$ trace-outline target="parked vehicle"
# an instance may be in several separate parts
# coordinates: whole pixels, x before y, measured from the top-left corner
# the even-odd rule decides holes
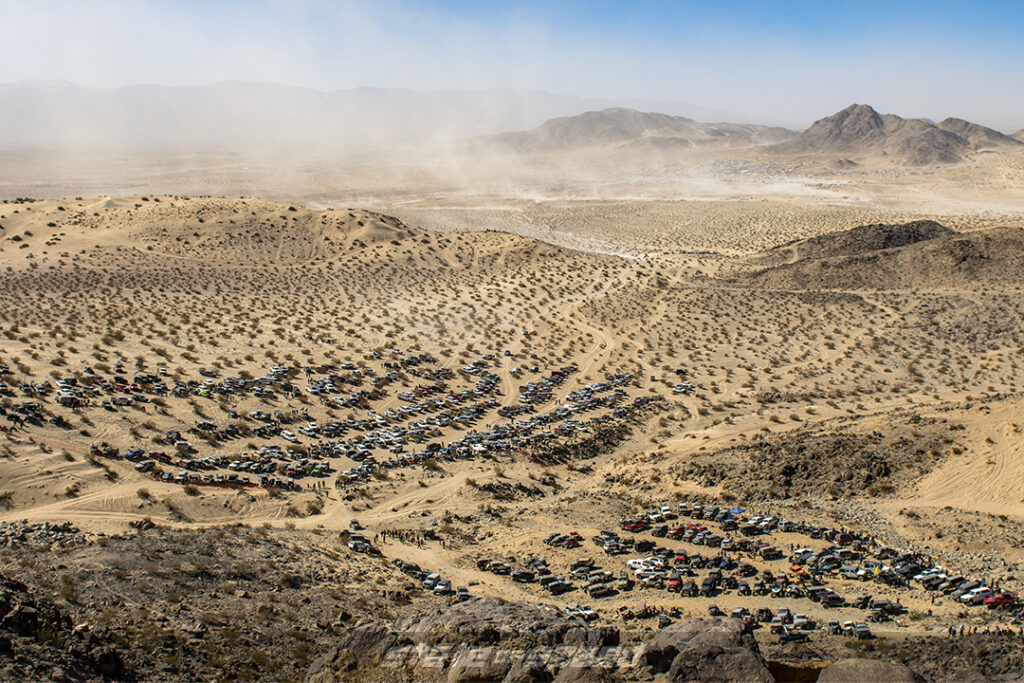
[[[984,600],[984,604],[990,609],[995,609],[1001,607],[1006,607],[1018,605],[1018,594],[1015,592],[1000,592],[988,597]]]
[[[981,586],[967,593],[963,594],[960,598],[960,602],[971,605],[975,605],[984,604],[986,599],[994,597],[995,593],[989,588],[985,586]]]
[[[779,643],[807,641],[808,637],[806,633],[801,631],[797,631],[786,627],[783,627],[779,633]]]

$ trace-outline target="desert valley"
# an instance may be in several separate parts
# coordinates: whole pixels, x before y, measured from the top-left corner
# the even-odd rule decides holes
[[[497,132],[458,125],[471,134],[398,139],[339,150],[300,132],[254,150],[242,143],[190,152],[203,119],[182,111],[165,147],[146,147],[126,133],[117,145],[2,145],[0,152],[0,558],[0,677],[15,680],[784,680],[1017,680],[1024,666],[1024,246],[1024,138],[958,119],[901,118],[858,103],[801,129],[711,122],[618,106],[575,112],[566,102],[543,122]],[[89,131],[112,125],[99,91],[27,85],[17,99],[65,112],[86,101]],[[5,130],[52,126],[27,107],[0,114]],[[159,110],[155,94],[130,93]]]

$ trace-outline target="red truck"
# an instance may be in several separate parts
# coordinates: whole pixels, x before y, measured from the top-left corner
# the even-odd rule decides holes
[[[1000,592],[985,599],[984,603],[988,609],[995,609],[1000,607],[1017,605],[1019,601],[1017,592]]]

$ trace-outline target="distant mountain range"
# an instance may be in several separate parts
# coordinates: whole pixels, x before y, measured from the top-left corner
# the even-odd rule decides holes
[[[847,156],[851,161],[884,160],[914,166],[938,163],[954,163],[962,161],[972,152],[1021,146],[1021,141],[992,129],[957,118],[948,118],[936,124],[922,119],[906,119],[890,114],[882,115],[868,105],[854,104],[831,116],[819,120],[793,139],[773,146],[770,151],[785,154]]]
[[[695,105],[658,103],[639,100],[589,99],[531,90],[501,88],[484,90],[436,91],[364,88],[329,92],[274,84],[227,82],[210,85],[170,87],[143,85],[110,89],[90,88],[62,82],[24,82],[0,86],[0,146],[162,148],[202,148],[245,149],[296,145],[303,148],[344,148],[447,137],[462,138],[530,128],[549,119],[591,109],[619,106],[659,110],[693,116],[712,116],[716,113]]]
[[[719,118],[718,113],[692,105],[579,98],[531,90],[507,89],[444,91],[421,91],[366,88],[329,92],[271,84],[228,82],[204,86],[169,87],[144,85],[110,89],[89,88],[61,82],[25,82],[0,86],[0,147],[66,151],[75,149],[213,151],[249,153],[289,150],[303,157],[357,149],[376,149],[393,143],[458,140],[456,148],[471,152],[499,149],[525,155],[569,152],[632,153],[642,160],[700,149],[747,149],[846,166],[867,163],[918,165],[959,162],[978,152],[1020,147],[1024,130],[1012,136],[960,119],[948,118],[938,123],[879,113],[868,105],[852,105],[798,133],[784,128],[740,123],[701,123],[695,118]]]
[[[529,131],[508,133],[492,136],[483,142],[505,146],[520,152],[550,152],[611,147],[627,149],[684,149],[704,146],[727,147],[746,147],[775,143],[792,138],[797,133],[783,128],[744,124],[716,123],[701,123],[689,118],[622,108],[611,108],[598,111],[591,111],[575,116],[552,119]]]
[[[838,113],[817,121],[805,131],[798,133],[784,128],[744,124],[718,123],[700,123],[689,118],[615,108],[552,119],[531,130],[488,136],[477,141],[480,145],[510,149],[522,154],[569,152],[680,152],[696,148],[746,148],[767,154],[792,156],[807,161],[824,161],[843,167],[877,163],[910,166],[959,163],[977,152],[1021,147],[1022,141],[990,128],[956,118],[948,118],[938,123],[920,119],[906,119],[890,114],[883,115],[866,105],[852,105]]]

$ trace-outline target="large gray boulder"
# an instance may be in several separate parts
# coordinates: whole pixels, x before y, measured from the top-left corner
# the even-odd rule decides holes
[[[580,665],[586,660],[574,660],[574,653],[583,650],[597,650],[619,645],[619,631],[613,627],[594,627],[577,618],[569,618],[559,609],[544,605],[508,601],[496,598],[477,598],[428,611],[399,621],[391,627],[375,622],[361,623],[344,631],[332,649],[314,661],[306,674],[308,683],[329,683],[374,671],[403,671],[414,677],[442,677],[453,683],[467,683],[475,681],[550,681],[568,661],[577,665],[565,675],[577,680],[597,680]]]
[[[641,667],[649,667],[653,674],[667,673],[670,681],[714,681],[770,683],[774,680],[753,636],[741,620],[722,617],[704,617],[670,625],[652,636],[638,651],[635,663]]]
[[[522,657],[516,657],[501,683],[532,683],[553,681],[553,675],[546,663],[535,653],[526,652]]]
[[[514,664],[504,653],[492,647],[477,647],[461,650],[449,668],[447,679],[450,683],[479,683],[502,680]]]
[[[400,651],[411,644],[408,639],[377,622],[365,622],[356,625],[344,633],[335,646],[322,656],[317,658],[307,671],[306,682],[311,683],[333,683],[337,680],[351,676],[351,672],[369,666],[378,666],[389,659],[390,654]]]
[[[607,627],[590,627],[580,620],[568,618],[557,608],[545,605],[508,601],[497,598],[474,598],[467,601],[448,606],[399,623],[396,629],[415,642],[435,644],[441,643],[463,646],[480,646],[501,643],[506,646],[519,644],[532,646],[568,644],[583,646],[601,646],[618,644],[618,629]]]
[[[872,681],[888,683],[916,683],[922,679],[909,668],[899,664],[875,660],[851,658],[837,661],[822,670],[818,678],[818,683],[860,683],[864,681]]]

